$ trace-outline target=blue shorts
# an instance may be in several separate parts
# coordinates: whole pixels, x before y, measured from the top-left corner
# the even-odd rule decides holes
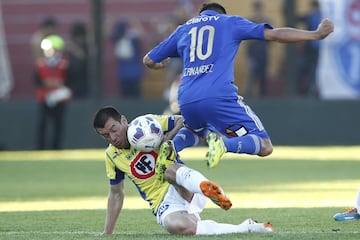
[[[185,125],[196,132],[200,132],[204,129],[213,128],[223,135],[229,138],[243,136],[247,134],[253,134],[262,138],[270,139],[270,138],[259,118],[243,100],[240,96],[236,99],[209,98],[186,104],[180,106],[181,113],[183,116]]]

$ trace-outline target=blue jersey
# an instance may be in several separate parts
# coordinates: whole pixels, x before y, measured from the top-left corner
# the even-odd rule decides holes
[[[179,106],[211,97],[230,98],[237,98],[238,90],[234,83],[234,60],[240,44],[242,40],[251,39],[264,40],[264,28],[273,28],[267,24],[257,24],[239,16],[234,16],[223,14],[210,10],[206,10],[199,15],[189,20],[184,24],[178,27],[171,35],[152,50],[148,54],[151,59],[156,62],[160,62],[168,57],[181,57],[184,63],[184,67],[182,75],[182,79],[178,94]]]

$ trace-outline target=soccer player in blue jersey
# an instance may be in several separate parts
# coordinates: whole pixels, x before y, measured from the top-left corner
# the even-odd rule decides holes
[[[206,136],[209,147],[207,155],[207,161],[210,168],[217,166],[219,160],[225,152],[242,153],[265,156],[272,153],[273,147],[268,133],[257,116],[238,94],[238,88],[234,84],[234,60],[241,42],[250,39],[273,41],[288,43],[309,40],[320,40],[328,36],[334,29],[333,23],[327,19],[322,20],[316,31],[309,31],[286,27],[282,28],[274,28],[267,23],[257,24],[239,16],[227,15],[224,7],[217,3],[205,3],[200,10],[200,14],[181,25],[166,39],[155,47],[144,56],[143,61],[146,66],[152,69],[161,69],[165,67],[171,57],[182,57],[184,64],[181,82],[178,92],[178,101],[181,113],[184,118],[185,125],[193,132],[200,136],[204,136],[209,125],[215,128],[219,135],[212,132]],[[175,141],[175,150],[179,151],[183,148]]]
[[[125,175],[133,182],[142,198],[147,201],[158,223],[171,234],[194,235],[208,235],[257,232],[270,234],[273,230],[271,223],[258,223],[248,218],[240,224],[233,224],[219,223],[212,220],[202,220],[199,215],[204,208],[208,198],[224,210],[230,209],[232,204],[219,185],[209,180],[199,172],[192,169],[183,164],[176,156],[175,152],[163,147],[150,152],[141,152],[133,148],[128,141],[127,134],[128,123],[126,117],[110,106],[106,106],[97,111],[93,120],[93,126],[97,133],[103,137],[109,144],[105,156],[106,171],[110,182],[110,187],[108,198],[106,218],[103,235],[112,234],[121,211],[125,195],[124,190],[124,181]],[[182,117],[178,115],[150,115],[160,122],[165,137],[164,141],[171,139],[183,125]],[[157,177],[155,170],[159,152],[164,156],[167,167],[163,177],[166,181]]]

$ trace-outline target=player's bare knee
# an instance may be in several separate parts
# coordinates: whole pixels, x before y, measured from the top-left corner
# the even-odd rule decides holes
[[[262,139],[262,149],[259,155],[260,156],[264,157],[270,155],[273,151],[273,146],[270,140],[268,139]]]
[[[174,218],[175,217],[166,217],[165,222],[166,229],[169,233],[173,234],[188,235],[195,235],[196,233],[196,222],[192,221],[192,219],[187,217],[183,216]],[[180,213],[183,214],[188,214],[186,213]]]

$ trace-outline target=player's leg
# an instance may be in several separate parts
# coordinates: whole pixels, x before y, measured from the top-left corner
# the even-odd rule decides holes
[[[45,149],[46,137],[48,125],[48,107],[44,104],[46,103],[42,103],[40,104],[39,105],[39,113],[37,127],[37,148],[38,150],[42,150]]]
[[[186,211],[179,211],[168,214],[165,218],[164,221],[164,227],[169,233],[173,234],[194,235],[196,232],[196,224],[198,220],[198,219],[194,214],[190,214]]]
[[[250,218],[244,221],[240,224],[237,225],[224,223],[219,223],[213,220],[201,220],[197,222],[196,236],[197,235],[216,235],[220,234],[239,233],[270,233],[274,232],[272,224],[268,222],[266,223],[259,223]]]
[[[360,189],[359,187],[357,194],[355,205],[358,210],[360,210]]]
[[[247,219],[240,224],[236,224],[220,223],[213,220],[199,220],[194,214],[190,214],[186,211],[179,211],[168,214],[165,219],[165,229],[173,234],[194,235],[218,235],[222,234],[245,233],[270,233],[274,232],[272,224],[268,223],[258,223],[251,219]]]
[[[240,99],[206,99],[193,103],[181,106],[181,111],[184,118],[184,123],[196,132],[202,130],[210,124],[214,128],[223,135],[224,139],[218,135],[211,133],[207,138],[209,149],[207,156],[208,166],[212,168],[216,166],[225,152],[242,153],[263,156],[271,154],[273,147],[270,139],[260,120],[247,104]]]
[[[62,104],[57,104],[53,109],[52,115],[54,127],[52,147],[54,149],[59,149],[61,148],[63,132],[64,132],[64,126],[63,128],[64,122],[64,114],[66,106]]]
[[[270,139],[260,120],[247,104],[239,98],[230,100],[226,99],[206,99],[202,104],[213,106],[203,116],[204,118],[209,119],[209,124],[222,134],[224,138],[211,134],[208,137],[209,150],[208,155],[208,162],[210,167],[215,167],[224,152],[242,153],[263,156],[271,154],[273,147]]]
[[[190,129],[200,138],[206,138],[210,150],[207,155],[208,166],[213,167],[217,165],[217,163],[221,157],[226,151],[226,149],[221,138],[220,138],[215,134],[210,134],[210,136],[204,135],[209,132],[209,117],[217,117],[212,115],[213,108],[212,103],[217,101],[217,99],[213,99],[211,100],[207,99],[204,100],[188,104],[181,105],[180,107],[184,120],[184,125]],[[212,129],[215,131],[217,129]]]
[[[175,234],[179,234],[194,235],[196,232],[196,222],[200,220],[199,214],[205,207],[208,198],[201,196],[196,196],[192,193],[183,188],[179,191],[180,188],[175,187],[175,186],[171,184],[163,200],[158,207],[156,215],[157,221],[162,227],[170,233]]]
[[[263,156],[271,154],[272,150],[272,146],[269,135],[267,133],[262,123],[258,117],[246,103],[245,103],[240,96],[239,99],[227,100],[223,100],[221,99],[213,103],[214,105],[214,109],[212,115],[216,115],[217,117],[211,119],[209,123],[226,137],[224,142],[228,152],[239,153],[244,153]]]
[[[211,235],[235,233],[244,233],[259,232],[264,233],[269,232],[273,232],[272,225],[268,223],[258,223],[250,219],[248,219],[239,225],[235,224],[219,223],[212,220],[201,220],[199,213],[205,208],[207,198],[199,194],[194,194],[189,200],[185,200],[172,184],[168,192],[165,196],[163,201],[160,205],[157,212],[157,220],[160,225],[169,232],[173,234],[196,235]]]
[[[156,175],[159,180],[164,181],[164,172],[167,166],[175,162],[177,157],[177,152],[179,152],[185,148],[199,144],[199,137],[193,132],[189,129],[183,126],[178,132],[174,138],[163,143],[161,145],[159,153],[156,164]]]
[[[173,145],[176,152],[179,152],[188,147],[199,145],[200,139],[206,139],[209,146],[209,148],[213,148],[213,150],[208,152],[208,158],[213,159],[220,159],[222,155],[226,152],[226,148],[222,140],[218,134],[213,133],[208,135],[208,128],[203,128],[197,129],[197,132],[194,131],[187,127],[182,127],[173,139]],[[215,154],[218,156],[209,156],[209,154]],[[209,164],[212,165],[214,164]]]
[[[199,141],[199,136],[194,132],[188,128],[186,127],[184,127],[180,129],[173,139],[174,144],[174,148],[176,152],[179,152],[185,148],[198,145]]]
[[[204,175],[199,172],[184,165],[176,164],[172,165],[168,166],[165,172],[165,179],[170,183],[176,186],[180,186],[192,193],[198,193],[203,195],[207,197],[220,207],[225,210],[231,209],[232,204],[229,198],[225,194],[220,185],[214,182],[208,180]]]

